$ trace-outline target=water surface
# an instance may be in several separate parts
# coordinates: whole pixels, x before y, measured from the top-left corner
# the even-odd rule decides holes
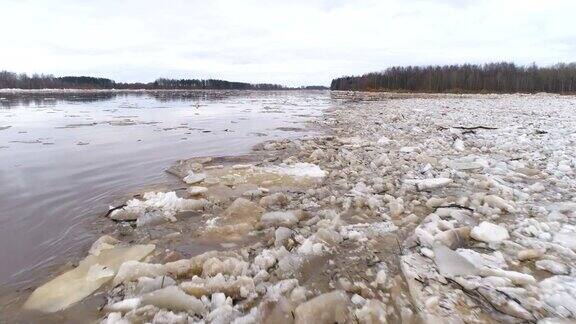
[[[0,92],[0,247],[0,288],[17,287],[36,279],[43,270],[50,271],[70,258],[84,256],[88,246],[100,235],[97,227],[93,226],[95,219],[103,215],[115,200],[152,184],[159,184],[176,181],[164,172],[175,160],[197,156],[221,156],[248,153],[253,145],[265,140],[303,135],[298,130],[304,126],[302,122],[320,114],[329,104],[328,92],[312,91],[257,92],[223,91],[197,91],[169,92],[119,92],[11,94]]]

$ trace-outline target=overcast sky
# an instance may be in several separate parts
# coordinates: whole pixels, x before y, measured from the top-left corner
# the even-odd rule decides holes
[[[382,70],[393,65],[410,65],[505,61],[527,64],[533,62],[543,65],[576,60],[576,0],[378,0],[294,0],[272,1],[244,0],[205,0],[197,1],[143,0],[133,1],[111,0],[66,0],[50,1],[0,0],[0,69],[18,72],[41,72],[59,75],[89,75],[106,77],[121,81],[152,81],[158,77],[181,78],[216,78],[236,81],[269,82],[295,86],[318,84],[327,85],[335,77]]]

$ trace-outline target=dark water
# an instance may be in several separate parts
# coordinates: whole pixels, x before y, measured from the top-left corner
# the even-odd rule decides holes
[[[304,135],[295,128],[303,127],[302,122],[321,113],[331,103],[328,92],[301,91],[269,92],[249,92],[196,91],[190,92],[117,93],[15,94],[0,93],[0,288],[15,287],[38,279],[38,274],[49,270],[74,256],[84,255],[88,246],[100,235],[93,222],[117,199],[146,186],[174,181],[163,171],[176,160],[196,156],[220,156],[247,153],[254,144],[270,139]]]

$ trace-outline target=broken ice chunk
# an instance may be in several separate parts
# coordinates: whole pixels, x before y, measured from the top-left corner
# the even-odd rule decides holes
[[[163,310],[159,310],[154,316],[152,320],[152,323],[157,324],[183,324],[188,323],[188,315],[184,313],[179,313],[175,314],[174,312]]]
[[[97,263],[90,267],[86,276],[86,280],[89,281],[96,281],[103,278],[113,277],[114,276],[114,272],[113,270],[101,265]]]
[[[465,258],[475,266],[478,268],[485,266],[497,268],[508,268],[507,264],[502,253],[498,251],[496,251],[490,254],[480,253],[473,250],[467,249],[458,249],[456,252]]]
[[[573,232],[569,233],[563,232],[559,232],[554,235],[553,240],[554,242],[559,244],[562,246],[570,249],[576,251],[576,233]]]
[[[174,311],[186,311],[195,314],[202,314],[205,310],[205,305],[198,299],[185,293],[183,290],[176,286],[170,286],[141,296],[141,301],[142,305],[152,305]]]
[[[106,305],[103,309],[107,312],[120,312],[125,313],[135,309],[139,307],[141,302],[141,298],[128,298],[110,305]]]
[[[378,139],[377,143],[381,145],[388,145],[390,143],[390,139],[389,139],[385,136],[383,136]]]
[[[252,167],[252,165],[248,164],[235,164],[237,165],[233,165],[232,168],[234,170],[239,170],[248,169]]]
[[[320,295],[306,302],[301,304],[296,308],[294,313],[295,317],[295,324],[319,323],[347,323],[349,319],[349,312],[348,308],[351,304],[349,298],[345,292],[337,290]]]
[[[562,263],[552,260],[539,260],[535,262],[535,264],[536,268],[547,271],[553,274],[560,275],[566,275],[570,273],[570,271],[569,267]]]
[[[283,193],[275,193],[264,197],[260,199],[259,204],[261,206],[265,208],[267,208],[283,206],[288,205],[289,201],[288,197]]]
[[[518,252],[517,256],[518,260],[522,261],[529,260],[537,259],[544,255],[545,251],[545,249],[525,249],[527,250],[522,250]]]
[[[188,184],[195,184],[204,181],[206,178],[206,174],[200,173],[195,173],[192,171],[190,171],[187,176],[183,179],[184,182]]]
[[[157,290],[166,287],[171,286],[176,284],[175,280],[168,276],[163,275],[154,278],[142,277],[138,278],[138,282],[134,291],[135,294],[143,294]]]
[[[485,277],[490,276],[495,276],[507,278],[511,280],[514,284],[521,285],[528,285],[536,283],[536,281],[534,277],[528,274],[518,272],[514,271],[509,271],[497,268],[490,268],[484,267],[480,269],[480,274]]]
[[[101,252],[102,250],[114,248],[115,244],[119,243],[120,242],[116,239],[108,235],[103,235],[93,243],[88,253],[92,255],[98,256]]]
[[[515,207],[513,206],[513,202],[508,202],[502,198],[494,195],[488,195],[484,197],[484,202],[490,206],[499,208],[508,212],[511,213],[515,212]]]
[[[303,216],[303,211],[277,211],[275,212],[268,212],[263,214],[259,223],[265,227],[277,227],[282,226],[289,227],[295,225]]]
[[[540,291],[542,295],[542,300],[547,304],[561,317],[572,317],[576,312],[576,281],[574,277],[568,276],[554,276],[544,280],[539,283]]]
[[[200,186],[191,186],[187,191],[193,196],[205,194],[208,190],[208,188]]]
[[[78,267],[63,274],[36,289],[28,299],[23,307],[26,309],[36,310],[46,312],[55,312],[66,308],[90,295],[102,285],[112,279],[109,271],[115,273],[123,262],[130,260],[140,260],[154,250],[155,246],[151,245],[136,245],[128,247],[118,247],[102,250],[99,255],[89,255],[79,263]],[[102,270],[104,268],[109,270],[100,271],[95,271],[98,269]],[[91,268],[98,263],[98,268]],[[92,280],[87,280],[89,273]],[[105,277],[102,273],[106,273]]]
[[[359,323],[373,324],[371,323],[387,323],[387,316],[386,305],[380,301],[376,299],[372,299],[367,301],[361,309],[354,311]]]
[[[415,147],[401,147],[399,151],[402,153],[410,153],[414,152],[417,148]]]
[[[476,274],[477,270],[476,267],[465,258],[459,254],[445,246],[440,244],[436,244],[433,248],[434,254],[434,261],[438,267],[439,273],[446,277],[463,276],[471,275]]]
[[[284,227],[280,227],[276,229],[275,234],[275,247],[277,247],[284,246],[285,242],[292,236],[293,232],[291,229]]]
[[[239,222],[254,223],[261,216],[264,211],[265,210],[253,202],[249,200],[242,198],[238,198],[233,201],[231,205],[224,211],[223,216],[224,220],[231,223],[241,223]]]
[[[479,225],[474,227],[471,232],[471,237],[479,241],[483,241],[489,243],[498,243],[510,238],[507,229],[501,226],[485,221],[484,221]]]
[[[180,285],[185,292],[196,297],[206,296],[218,292],[224,293],[225,295],[235,299],[242,298],[246,298],[255,288],[254,281],[252,278],[245,276],[240,276],[236,277],[230,276],[226,279],[220,272],[218,274],[212,277],[202,278],[195,276],[188,281],[184,282]]]
[[[397,198],[397,199],[391,196],[388,197],[388,205],[390,212],[391,216],[394,218],[398,218],[404,211],[404,203],[402,198]]]
[[[166,214],[162,212],[157,210],[148,211],[137,218],[136,223],[137,227],[149,226],[153,226],[161,224],[169,221],[174,223],[177,219],[171,214]]]
[[[484,167],[481,163],[473,162],[451,162],[450,165],[451,168],[457,170],[463,171],[470,170],[476,170],[481,169]]]
[[[127,320],[122,318],[122,314],[119,312],[113,312],[109,314],[108,315],[101,323],[104,324],[130,324],[130,321]]]
[[[278,166],[274,166],[266,168],[266,171],[295,177],[300,177],[321,178],[328,174],[317,165],[309,163],[296,163],[289,165],[283,164]]]
[[[425,179],[417,180],[419,179],[406,180],[405,182],[410,184],[414,184],[418,190],[426,190],[440,188],[445,186],[453,182],[453,180],[449,178],[428,178],[430,179]]]
[[[161,276],[166,273],[166,267],[161,264],[155,264],[147,263],[131,260],[132,261],[127,261],[121,264],[112,284],[116,285],[142,277],[152,277]]]
[[[469,241],[470,235],[470,226],[458,227],[460,228],[450,229],[439,233],[433,238],[439,241],[443,243],[443,244],[451,249],[455,249],[464,246]]]
[[[461,152],[465,150],[465,146],[463,141],[459,138],[457,138],[454,142],[453,146],[455,150]]]
[[[375,282],[382,288],[384,288],[386,283],[387,277],[387,273],[385,269],[384,269],[377,271]]]
[[[174,216],[179,212],[201,210],[209,203],[204,199],[185,199],[178,197],[174,191],[165,193],[161,192],[148,192],[143,195],[144,200],[134,199],[129,200],[123,208],[115,210],[110,213],[110,218],[116,220],[136,220],[144,215],[148,214],[145,220],[141,221],[141,225],[153,223],[159,221],[161,217],[170,220],[175,220]]]

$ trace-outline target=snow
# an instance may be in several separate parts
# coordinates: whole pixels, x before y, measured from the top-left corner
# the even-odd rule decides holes
[[[185,199],[178,197],[174,191],[165,193],[163,192],[148,192],[143,195],[144,200],[132,199],[127,202],[125,207],[115,210],[110,213],[110,218],[117,220],[137,220],[142,217],[145,217],[139,222],[139,226],[157,223],[161,219],[172,221],[176,221],[175,216],[177,212],[200,210],[206,206],[207,201],[203,199]]]

